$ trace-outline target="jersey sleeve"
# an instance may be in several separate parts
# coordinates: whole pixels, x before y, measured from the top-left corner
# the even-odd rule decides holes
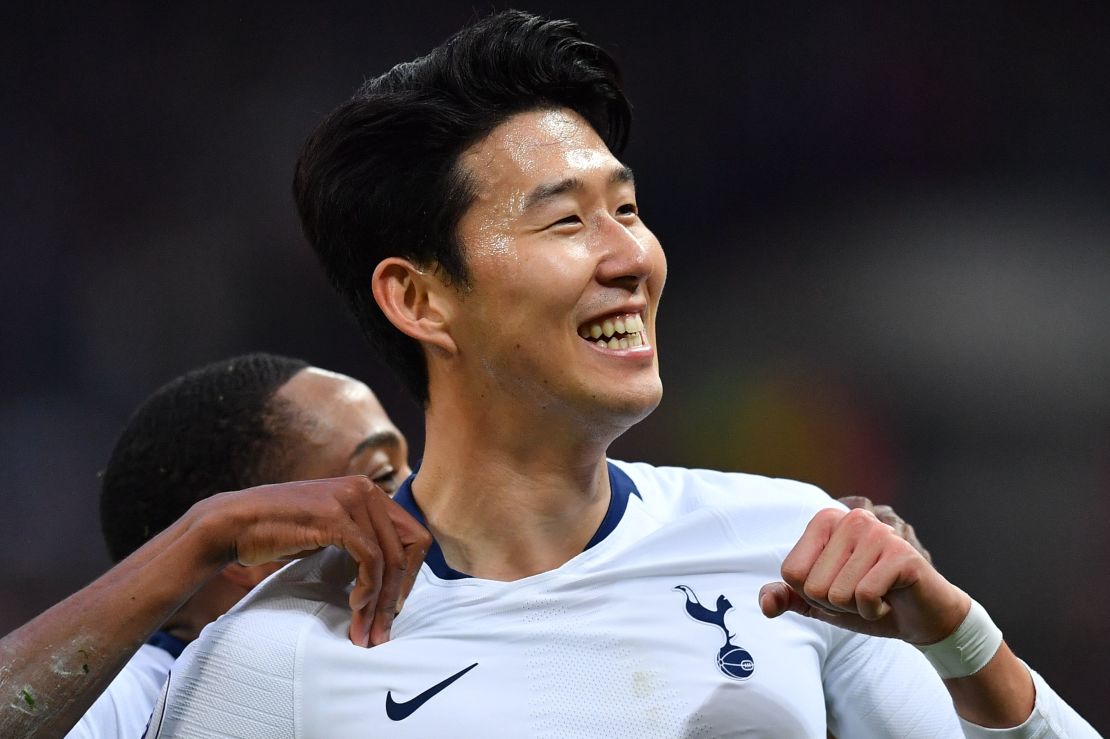
[[[65,735],[65,739],[110,739],[115,738],[122,739],[130,734],[123,730],[119,714],[120,707],[113,691],[114,681],[95,701],[72,729]],[[138,731],[142,731],[142,725],[146,723],[144,718],[143,723],[139,725]],[[131,736],[138,735],[132,732]]]
[[[959,718],[943,683],[932,667],[915,648],[898,640],[872,637],[837,630],[823,671],[829,730],[836,737],[907,737],[962,736],[971,739],[1098,739],[1101,735],[1054,691],[1039,674],[1029,668],[1037,692],[1033,711],[1027,720],[1017,727],[998,729],[984,728]]]
[[[1027,666],[1033,679],[1036,695],[1034,708],[1029,718],[1021,726],[1004,729],[989,729],[961,720],[965,736],[969,739],[1098,739],[1101,735],[1053,690],[1039,674]]]
[[[950,697],[941,680],[926,659],[912,646],[898,640],[863,635],[831,627],[831,644],[822,672],[830,733],[839,737],[958,737],[963,734]]]
[[[160,702],[156,707],[146,734],[147,739],[214,739],[218,737],[250,739],[290,739],[294,738],[294,663],[297,641],[296,621],[284,617],[283,612],[266,608],[253,611],[228,614],[206,627],[200,638],[187,648],[171,674]]]
[[[66,739],[134,739],[142,734],[165,679],[173,662],[173,657],[160,649],[145,644],[124,667],[73,728],[66,735]]]

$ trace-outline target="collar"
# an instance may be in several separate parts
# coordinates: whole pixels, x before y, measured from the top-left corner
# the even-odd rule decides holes
[[[628,475],[612,463],[607,461],[607,466],[611,492],[611,497],[607,511],[597,530],[584,549],[588,550],[601,542],[617,527],[625,512],[630,494],[642,499],[641,495]],[[437,577],[447,580],[467,579],[471,576],[453,569],[447,565],[438,542],[433,542],[425,558],[425,562]],[[392,498],[409,513],[423,526],[427,528],[426,520],[415,500],[412,491],[412,482],[419,469],[419,463],[412,474],[405,481]]]
[[[179,658],[182,652],[186,648],[186,643],[164,631],[156,631],[147,639],[145,643],[160,649],[168,653],[175,659]]]

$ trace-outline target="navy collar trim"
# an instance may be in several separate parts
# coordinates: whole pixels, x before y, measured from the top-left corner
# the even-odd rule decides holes
[[[584,548],[587,550],[597,545],[613,532],[625,514],[630,494],[643,499],[630,477],[611,462],[607,462],[607,466],[611,491],[611,499],[606,513],[598,529]],[[468,579],[472,576],[453,569],[447,565],[438,542],[434,541],[425,558],[425,562],[437,577],[446,580]],[[427,528],[426,520],[413,496],[411,484],[420,466],[418,464],[416,469],[397,491],[392,498],[423,526]]]
[[[168,653],[175,659],[179,658],[186,646],[186,643],[164,631],[156,631],[149,637],[145,643],[160,649]]]

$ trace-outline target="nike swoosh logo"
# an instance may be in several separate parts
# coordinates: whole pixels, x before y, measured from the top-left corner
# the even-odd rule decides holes
[[[478,663],[474,663],[442,681],[411,699],[403,702],[397,702],[392,697],[391,691],[387,692],[386,703],[386,714],[392,721],[400,721],[408,717],[434,696],[445,689],[472,669],[478,666]]]

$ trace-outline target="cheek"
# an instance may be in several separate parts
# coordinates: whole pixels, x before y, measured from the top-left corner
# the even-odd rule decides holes
[[[488,310],[495,314],[504,328],[515,316],[558,308],[561,314],[571,309],[590,281],[594,267],[591,249],[588,244],[578,243],[550,245],[541,242],[529,245],[529,249],[513,250],[513,258],[488,261],[474,271],[475,293]]]

